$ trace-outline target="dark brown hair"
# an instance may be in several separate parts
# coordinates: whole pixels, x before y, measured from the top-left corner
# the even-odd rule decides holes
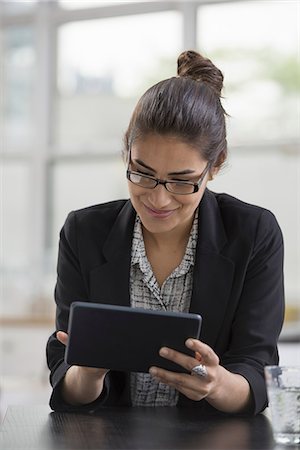
[[[194,51],[185,51],[179,55],[177,63],[178,67],[177,72],[179,76],[166,79],[156,84],[146,91],[138,102],[134,110],[127,130],[124,137],[125,149],[126,154],[137,139],[149,134],[154,134],[174,136],[199,150],[203,158],[215,167],[220,167],[225,160],[227,155],[226,129],[225,120],[226,113],[221,103],[221,93],[223,86],[223,74],[211,61]]]

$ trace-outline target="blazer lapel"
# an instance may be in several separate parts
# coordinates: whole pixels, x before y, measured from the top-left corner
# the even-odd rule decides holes
[[[193,291],[190,309],[190,312],[195,312],[200,314],[203,320],[200,339],[204,342],[213,347],[215,343],[224,318],[226,308],[230,295],[235,267],[233,261],[227,258],[221,254],[222,248],[226,245],[227,239],[219,209],[217,202],[213,193],[208,190],[206,190],[199,207],[199,221],[198,238],[193,278]]]
[[[135,218],[135,212],[129,200],[121,210],[110,232],[103,248],[103,252],[106,262],[102,265],[93,269],[90,273],[91,301],[100,302],[106,304],[130,306],[129,287],[131,248],[133,231]]]

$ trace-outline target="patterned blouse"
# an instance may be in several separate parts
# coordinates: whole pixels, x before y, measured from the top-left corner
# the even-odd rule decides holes
[[[160,287],[154,275],[150,264],[146,255],[140,218],[137,216],[134,227],[131,257],[130,284],[130,290],[131,306],[147,309],[183,312],[188,312],[189,310],[192,292],[193,271],[198,233],[198,209],[195,216],[189,239],[184,256],[180,264],[168,277]],[[178,399],[178,391],[162,383],[155,381],[149,373],[131,373],[131,398],[133,406],[176,406]]]

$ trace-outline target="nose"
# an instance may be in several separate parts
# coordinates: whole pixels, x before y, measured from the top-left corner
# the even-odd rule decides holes
[[[155,188],[150,191],[149,192],[149,202],[150,200],[152,206],[156,209],[162,209],[167,207],[170,203],[172,198],[172,194],[167,191],[164,185],[158,184]]]

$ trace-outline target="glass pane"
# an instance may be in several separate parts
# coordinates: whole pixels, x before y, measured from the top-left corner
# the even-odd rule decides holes
[[[3,14],[10,15],[15,15],[20,14],[29,13],[33,11],[37,4],[37,0],[25,0],[21,1],[11,0],[13,1],[5,0],[1,0],[0,5],[2,9]]]
[[[31,248],[30,241],[30,184],[30,173],[28,165],[21,162],[5,162],[1,168],[1,248],[0,287],[1,291],[0,306],[0,312],[3,316],[14,315],[22,315],[25,311],[32,292],[32,284],[29,267],[30,263],[30,252]]]
[[[127,184],[124,164],[121,158],[117,159],[86,161],[73,161],[61,163],[54,165],[52,175],[52,209],[53,213],[52,242],[56,245],[59,233],[68,213],[72,210],[82,208],[91,205],[122,198],[127,198]],[[57,249],[55,247],[53,257],[56,258]]]
[[[83,8],[100,7],[108,6],[113,5],[115,6],[119,4],[122,4],[122,1],[112,1],[92,0],[59,0],[58,2],[61,7],[65,9],[79,9]],[[130,1],[130,3],[135,3],[132,1]],[[139,1],[141,0],[137,0],[135,1]]]
[[[129,118],[138,96],[151,84],[163,78],[176,74],[176,61],[181,45],[181,16],[176,12],[164,12],[70,23],[62,26],[59,31],[58,40],[58,72],[57,76],[58,94],[56,104],[56,131],[55,136],[58,146],[64,151],[76,150],[82,152],[87,151],[120,152],[123,134],[128,124]],[[153,33],[153,24],[155,24],[155,33]]]
[[[2,231],[2,260],[1,265],[8,269],[13,269],[17,270],[29,264],[29,258],[28,258],[30,247],[29,241],[30,219],[30,185],[29,187],[30,175],[28,165],[21,162],[6,162],[2,164],[1,176],[2,180],[2,215],[1,219]]]
[[[235,145],[243,144],[251,142],[282,141],[286,140],[299,142],[300,128],[299,104],[300,98],[299,41],[299,3],[292,1],[278,2],[274,1],[270,2],[262,1],[256,2],[248,2],[230,3],[200,7],[198,15],[198,47],[222,69],[225,79],[224,105],[231,118],[229,122],[229,142]]]
[[[4,149],[7,151],[19,150],[28,148],[33,143],[34,123],[34,96],[35,74],[35,66],[34,33],[31,27],[10,27],[3,32],[3,75],[4,79],[3,98],[3,137]]]

